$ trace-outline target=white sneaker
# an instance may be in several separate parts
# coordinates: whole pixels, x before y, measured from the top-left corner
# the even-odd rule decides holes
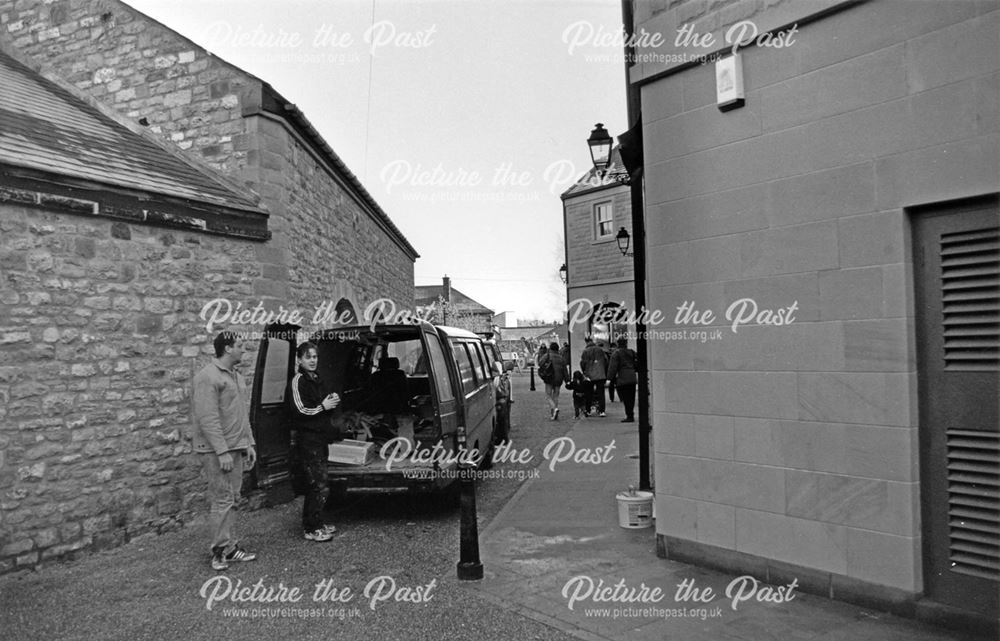
[[[600,412],[599,415],[601,417],[606,417],[606,413],[604,412]]]
[[[328,531],[324,527],[313,531],[304,533],[304,539],[312,541],[323,542],[331,540],[334,536],[333,533]]]

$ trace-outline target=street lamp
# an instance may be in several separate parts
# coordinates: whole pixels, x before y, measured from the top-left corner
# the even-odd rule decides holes
[[[568,271],[567,264],[563,263],[559,270],[559,275],[561,280],[565,285],[568,281]]]
[[[630,235],[627,229],[623,226],[621,227],[616,236],[617,245],[620,251],[623,256],[632,256],[632,253],[628,252],[630,241]]]
[[[611,151],[613,144],[613,140],[605,128],[602,123],[597,123],[591,133],[587,141],[590,151],[592,162],[598,175],[602,175],[607,169],[610,162]]]

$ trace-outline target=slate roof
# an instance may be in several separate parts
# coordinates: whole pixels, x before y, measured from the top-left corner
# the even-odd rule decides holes
[[[598,178],[596,171],[593,167],[572,186],[561,195],[562,200],[573,196],[615,187],[620,187],[624,184],[609,179],[620,176],[625,177],[628,173],[621,160],[619,145],[615,145],[611,152],[608,168],[603,178]]]
[[[415,286],[415,305],[419,307],[427,306],[438,302],[438,298],[444,294],[444,289],[443,285],[432,285],[428,286]],[[492,315],[493,311],[471,298],[461,292],[452,286],[450,299],[453,306],[460,307],[464,310],[479,313],[483,313],[487,312]]]
[[[178,152],[172,152],[113,118],[69,90],[51,81],[0,50],[0,163],[150,193],[262,213],[255,201],[228,184],[206,167],[200,167],[187,160]]]

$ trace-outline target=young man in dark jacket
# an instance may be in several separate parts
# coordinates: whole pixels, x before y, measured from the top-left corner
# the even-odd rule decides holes
[[[608,375],[610,379],[616,380],[616,386],[619,397],[625,406],[626,416],[621,422],[634,422],[634,411],[637,379],[636,366],[637,355],[633,350],[629,349],[625,338],[619,338],[618,343],[618,348],[613,354],[610,360]]]
[[[340,399],[337,394],[329,392],[317,374],[318,354],[315,344],[307,341],[297,348],[298,371],[290,382],[289,400],[292,418],[292,428],[296,434],[295,445],[300,463],[304,472],[305,491],[302,520],[305,539],[319,542],[332,540],[335,526],[324,524],[322,514],[329,492],[327,473],[328,457],[328,434],[333,413],[339,405]]]

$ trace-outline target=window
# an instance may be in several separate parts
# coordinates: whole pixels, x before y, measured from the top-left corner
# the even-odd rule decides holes
[[[613,211],[611,202],[595,204],[594,209],[595,233],[595,239],[605,239],[613,237]]]
[[[425,339],[427,343],[428,352],[432,363],[433,373],[437,388],[439,400],[442,402],[453,400],[454,396],[447,367],[443,350],[437,337],[433,335],[425,334]]]
[[[493,346],[490,344],[483,344],[482,346],[485,357],[487,371],[492,378],[494,372],[494,368],[495,356],[493,352]]]
[[[475,357],[473,359],[474,365],[478,358],[479,370],[478,377],[483,381],[489,380],[491,376],[487,362],[482,350],[481,344],[477,343],[469,343],[467,344],[471,351],[475,353]]]
[[[471,357],[463,343],[457,342],[453,344],[453,353],[458,369],[463,389],[465,394],[469,394],[475,391],[478,386]]]

